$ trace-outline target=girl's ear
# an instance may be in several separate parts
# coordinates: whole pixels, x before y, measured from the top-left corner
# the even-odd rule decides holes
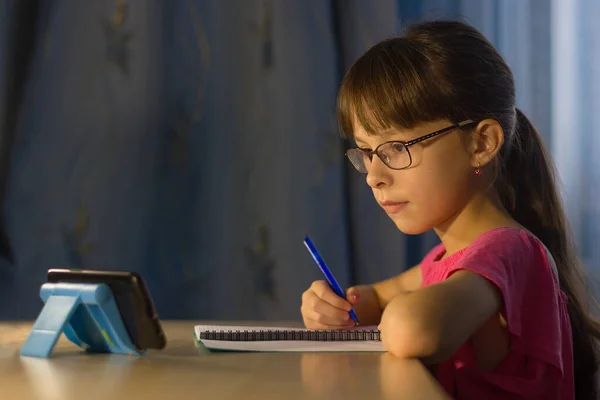
[[[502,127],[496,120],[491,119],[487,119],[480,122],[474,130],[472,134],[470,146],[471,164],[474,168],[484,166],[492,160],[500,150],[504,142],[504,133]]]

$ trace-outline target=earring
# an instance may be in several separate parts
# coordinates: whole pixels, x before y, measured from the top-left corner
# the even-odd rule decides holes
[[[480,176],[482,173],[482,171],[480,167],[480,163],[478,163],[478,167],[475,169],[474,173],[476,176]]]

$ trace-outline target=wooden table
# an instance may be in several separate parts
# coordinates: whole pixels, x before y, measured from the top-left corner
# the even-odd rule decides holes
[[[139,399],[145,400],[184,399],[220,400],[237,399],[280,399],[284,400],[305,399],[426,399],[430,400],[447,398],[424,366],[416,361],[401,360],[387,354],[375,353],[212,353],[196,349],[193,338],[193,326],[204,322],[192,321],[162,323],[168,339],[167,349],[160,351],[150,351],[142,357],[107,354],[86,354],[62,337],[50,359],[20,357],[19,350],[31,328],[31,323],[0,323],[0,399],[80,400]]]

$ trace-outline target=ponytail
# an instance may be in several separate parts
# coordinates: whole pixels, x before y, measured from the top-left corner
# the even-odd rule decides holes
[[[585,298],[593,299],[584,278],[574,246],[571,242],[565,214],[558,196],[555,183],[555,171],[544,145],[537,131],[529,120],[520,110],[516,108],[516,124],[513,136],[502,150],[499,163],[500,170],[495,183],[497,192],[503,205],[515,220],[525,227],[541,240],[548,249],[556,262],[561,288],[568,298],[568,310],[572,327],[574,362],[575,393],[577,399],[596,399],[597,391],[596,372],[598,368],[600,356],[596,341],[600,339],[600,323],[593,319],[588,306],[596,303]]]

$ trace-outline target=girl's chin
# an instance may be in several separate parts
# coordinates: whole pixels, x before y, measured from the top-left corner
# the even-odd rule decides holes
[[[406,221],[394,221],[395,224],[400,231],[405,234],[410,235],[417,235],[422,234],[430,230],[432,227],[425,225],[418,224],[420,225],[406,223]]]
[[[390,216],[390,217],[398,229],[403,233],[409,235],[417,235],[422,234],[432,229],[434,227],[424,221],[417,221],[414,219],[408,218],[405,216]]]

